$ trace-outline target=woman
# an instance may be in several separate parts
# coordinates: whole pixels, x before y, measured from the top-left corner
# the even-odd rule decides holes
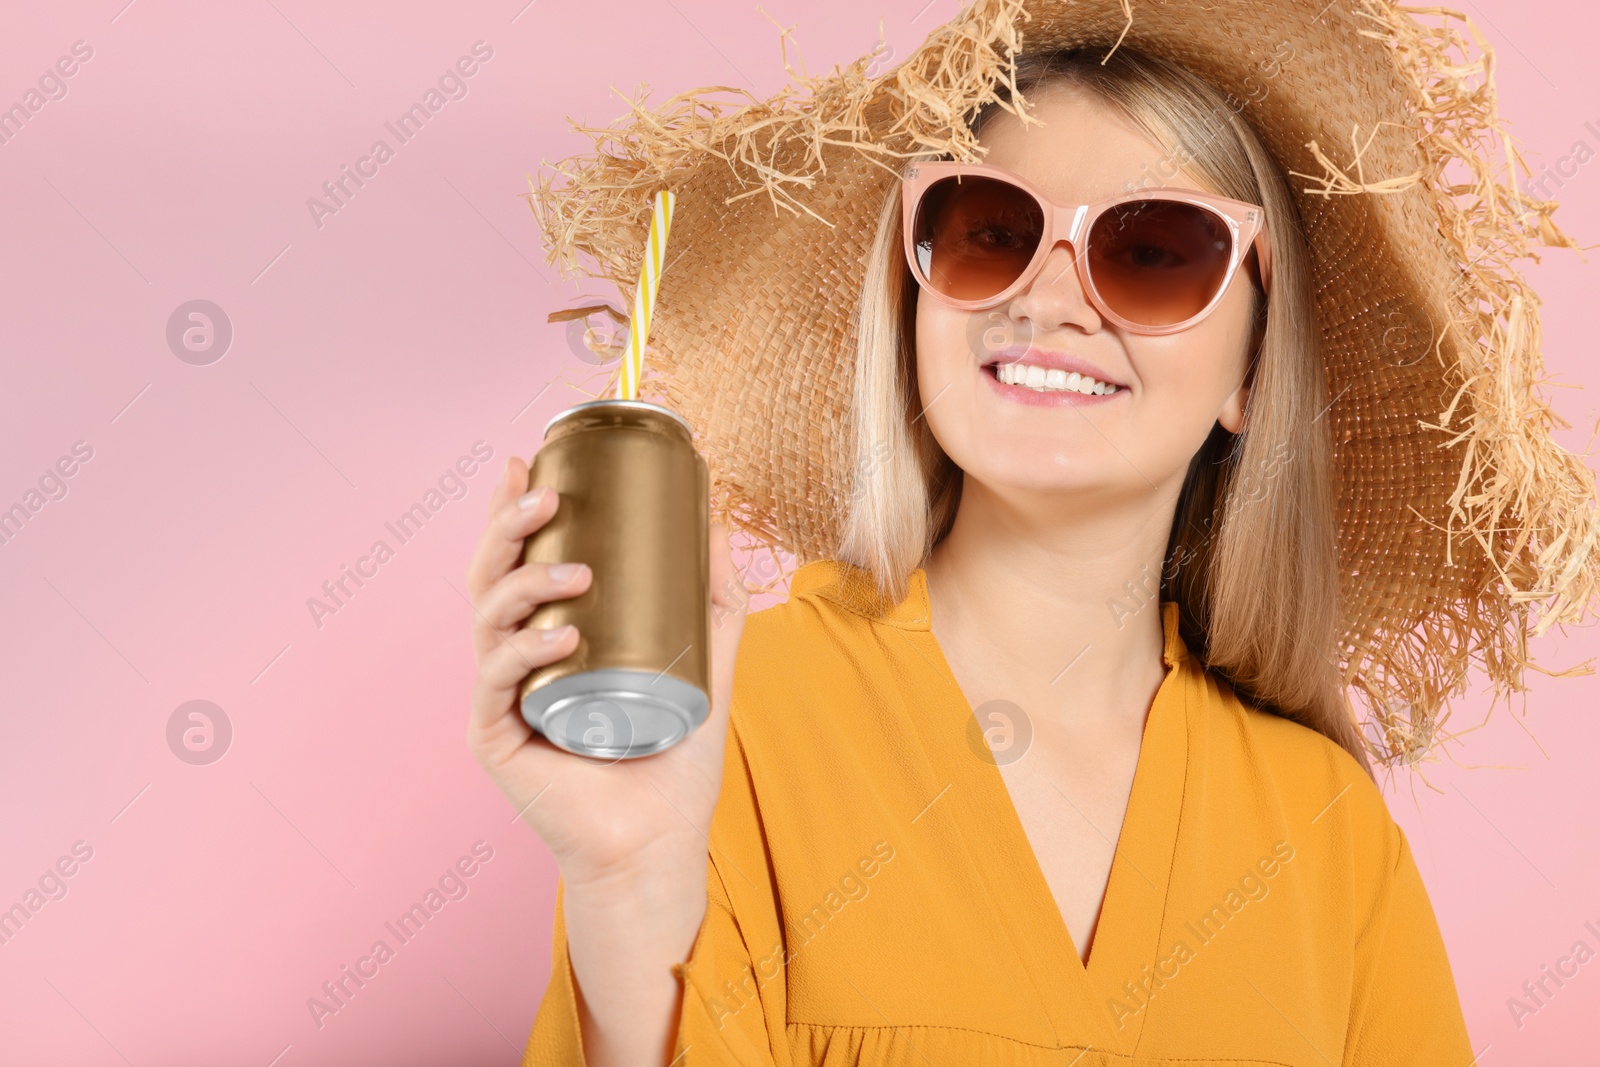
[[[526,727],[513,704],[526,671],[571,653],[578,634],[515,630],[537,604],[589,589],[585,567],[514,566],[523,540],[561,506],[510,460],[470,573],[480,663],[469,739],[484,766],[553,852],[561,871],[552,974],[526,1063],[667,1064],[1469,1063],[1473,1058],[1441,937],[1405,837],[1387,813],[1340,688],[1340,569],[1326,387],[1314,319],[1315,272],[1286,174],[1228,97],[1178,63],[1126,46],[1040,49],[1017,56],[1015,86],[967,117],[983,163],[916,158],[883,201],[862,276],[850,420],[856,465],[834,553],[799,568],[784,605],[748,617],[723,526],[713,527],[713,714],[688,740],[654,757],[599,766],[554,749]]]

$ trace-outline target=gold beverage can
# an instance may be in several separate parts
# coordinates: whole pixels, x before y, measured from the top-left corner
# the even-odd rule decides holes
[[[581,755],[612,759],[646,756],[669,748],[705,721],[709,713],[710,667],[709,478],[707,466],[693,444],[689,423],[670,409],[644,401],[607,399],[579,404],[551,418],[530,469],[529,489],[545,486],[560,494],[552,519],[524,541],[522,563],[584,562],[592,569],[591,585],[583,594],[538,605],[524,625],[542,627],[577,626],[580,642],[569,656],[533,671],[518,688],[522,717],[556,746]]]

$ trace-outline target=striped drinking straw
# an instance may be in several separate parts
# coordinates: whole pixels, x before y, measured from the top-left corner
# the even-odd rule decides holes
[[[617,399],[631,400],[637,398],[643,359],[655,297],[664,263],[664,256],[675,198],[669,190],[655,193],[651,225],[634,300],[632,317],[630,321],[627,350],[618,383]]]

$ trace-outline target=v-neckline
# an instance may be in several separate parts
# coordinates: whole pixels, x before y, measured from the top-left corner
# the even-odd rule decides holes
[[[1177,604],[1161,601],[1166,674],[1157,689],[1143,727],[1137,764],[1087,962],[1079,954],[998,766],[990,759],[973,759],[967,741],[976,718],[933,632],[924,572],[919,569],[912,574],[910,595],[895,615],[913,617],[919,624],[909,636],[923,644],[952,697],[949,720],[937,726],[943,737],[930,746],[929,757],[973,793],[965,802],[950,805],[1000,920],[1033,979],[1045,1012],[1058,1033],[1081,1033],[1085,1020],[1101,1034],[1102,1048],[1135,1048],[1146,1012],[1139,1010],[1118,1011],[1117,1000],[1134,1010],[1144,1002],[1138,991],[1146,969],[1158,959],[1186,775],[1190,730],[1182,675],[1188,653],[1178,633]]]

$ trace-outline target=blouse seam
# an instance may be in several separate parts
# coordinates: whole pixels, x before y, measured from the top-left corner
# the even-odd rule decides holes
[[[788,1019],[786,1025],[801,1026],[830,1031],[848,1030],[897,1032],[911,1030],[945,1031],[972,1034],[1006,1041],[1048,1051],[1095,1046],[1076,1043],[1048,1045],[990,1031],[969,1027],[934,1024],[874,1025],[831,1024]]]
[[[870,623],[876,623],[891,626],[903,630],[914,630],[925,629],[925,626],[911,625],[904,621],[890,618],[893,608],[879,613],[874,613],[849,602],[841,595],[831,593],[833,586],[805,591],[792,599],[797,601],[812,598],[823,601],[835,608],[852,614]]]
[[[928,628],[926,610],[915,620],[904,620],[890,617],[898,613],[904,602],[893,605],[878,603],[877,610],[871,610],[855,601],[844,587],[848,582],[848,573],[844,571],[842,562],[834,560],[832,580],[814,586],[796,594],[791,583],[787,604],[810,598],[814,598],[872,623],[880,623],[904,630],[924,630]],[[926,607],[927,597],[924,585],[923,602]]]
[[[751,811],[758,837],[764,872],[768,880],[768,889],[774,898],[779,896],[769,837],[748,750],[745,746],[741,730],[734,725],[730,714],[729,729],[731,742],[738,754],[738,762],[751,798]],[[719,846],[712,845],[708,836],[708,854],[712,868],[721,884],[727,903],[725,909],[748,953],[755,951],[737,912],[731,882],[724,874],[716,853]],[[751,890],[759,893],[759,888],[755,886],[729,855],[728,862]],[[726,848],[720,848],[725,855],[731,851]],[[774,903],[782,905],[775,899]]]
[[[1370,958],[1374,960],[1381,956],[1386,944],[1391,918],[1392,895],[1395,887],[1403,853],[1397,837],[1394,858],[1383,892],[1383,898],[1378,906],[1383,914],[1369,921],[1369,929],[1376,924],[1373,948]],[[1359,1044],[1360,1033],[1365,1028],[1367,1008],[1372,995],[1372,983],[1364,978],[1359,1001],[1352,1005],[1351,1024],[1347,1030],[1341,1063],[1350,1063],[1350,1057]]]
[[[1045,1051],[1065,1051],[1075,1049],[1092,1049],[1104,1055],[1133,1062],[1137,1053],[1122,1053],[1085,1042],[1075,1042],[1046,1045],[1011,1036],[974,1028],[932,1024],[909,1024],[886,1026],[820,1023],[789,1019],[785,1026],[830,1031],[870,1031],[874,1032],[935,1031],[971,1034],[991,1038]],[[1168,1056],[1158,1058],[1159,1062],[1213,1064],[1220,1062],[1216,1057]],[[1224,1062],[1259,1064],[1268,1067],[1294,1067],[1284,1062],[1235,1057],[1228,1057]]]
[[[1174,663],[1171,669],[1182,672],[1184,676],[1178,680],[1182,683],[1183,739],[1183,779],[1180,785],[1178,814],[1169,861],[1168,873],[1162,898],[1156,936],[1158,954],[1161,934],[1165,929],[1171,905],[1172,890],[1179,851],[1178,843],[1183,839],[1183,829],[1189,794],[1189,780],[1192,762],[1192,738],[1194,731],[1190,720],[1191,704],[1191,687],[1195,682],[1184,664]],[[1140,1022],[1138,1033],[1134,1041],[1133,1054],[1138,1054],[1148,1027],[1149,1015],[1147,1010]]]

